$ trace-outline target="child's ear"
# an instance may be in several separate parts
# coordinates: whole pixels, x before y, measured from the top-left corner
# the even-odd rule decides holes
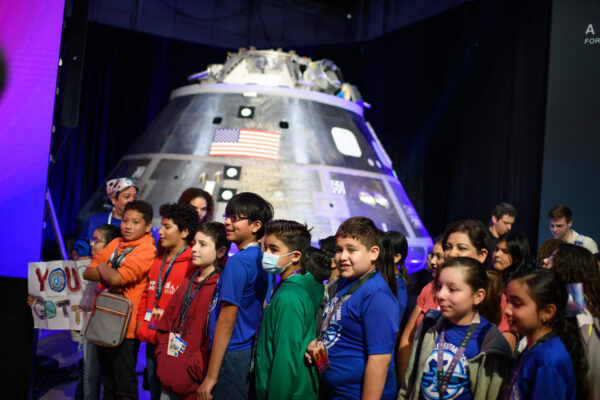
[[[475,306],[477,306],[481,304],[484,300],[486,296],[486,290],[482,288],[481,288],[474,292],[474,298],[473,302]]]
[[[262,226],[262,222],[260,220],[256,220],[249,224],[251,231],[255,236],[259,230],[260,230]]]
[[[548,304],[548,305],[539,311],[539,314],[543,324],[547,323],[549,321],[556,315],[557,309],[555,304]]]
[[[227,253],[227,249],[225,246],[221,246],[218,250],[217,248],[216,256],[217,260],[219,260],[223,258]]]
[[[292,252],[291,257],[291,262],[295,264],[300,262],[300,261],[302,254],[299,250]]]
[[[379,246],[372,246],[368,251],[369,253],[370,260],[373,264],[377,259],[379,255],[380,251],[380,250]]]
[[[147,223],[145,228],[145,232],[148,233],[149,233],[152,227],[152,223],[151,221]]]
[[[183,239],[187,241],[189,237],[189,231],[187,228],[182,231],[180,231],[182,236],[182,240]]]

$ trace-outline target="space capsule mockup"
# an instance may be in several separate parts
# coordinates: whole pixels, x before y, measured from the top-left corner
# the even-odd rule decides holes
[[[215,199],[215,220],[221,221],[227,201],[236,193],[248,191],[258,193],[273,204],[276,218],[290,219],[309,224],[314,242],[335,233],[340,223],[352,216],[370,217],[382,230],[398,230],[406,236],[409,244],[408,272],[422,268],[432,241],[393,170],[391,161],[368,122],[363,117],[364,104],[356,87],[343,82],[339,69],[329,60],[314,61],[291,52],[268,50],[241,49],[238,53],[230,54],[224,64],[210,65],[207,70],[189,77],[191,84],[174,90],[168,103],[126,156],[122,158],[108,178],[127,176],[135,178],[140,190],[139,197],[156,206],[175,201],[186,187],[199,187],[211,193]],[[84,219],[91,214],[103,210],[104,192],[103,186],[94,195],[78,216]],[[160,219],[155,215],[154,226],[160,226]]]

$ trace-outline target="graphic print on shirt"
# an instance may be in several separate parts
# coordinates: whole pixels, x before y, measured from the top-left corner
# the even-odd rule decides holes
[[[461,399],[464,394],[468,395],[470,382],[468,368],[468,361],[463,353],[450,378],[446,392],[443,397],[444,400],[456,400]],[[436,343],[436,347],[426,360],[421,385],[421,399],[440,399],[438,392],[437,367],[437,360],[439,348],[439,343]],[[454,355],[458,350],[457,346],[447,342],[444,343],[443,358],[444,364],[443,371],[445,373]]]
[[[341,335],[342,330],[342,326],[337,322],[341,320],[341,313],[343,306],[340,306],[336,311],[335,315],[332,316],[329,322],[329,324],[321,339],[328,350],[331,347],[337,342]],[[324,315],[327,317],[331,311],[335,308],[335,306],[340,300],[338,297],[334,297],[326,306],[324,310]]]
[[[221,285],[221,277],[220,275],[215,289],[213,293],[213,295],[209,309],[209,313],[211,313],[215,308],[220,297]]]

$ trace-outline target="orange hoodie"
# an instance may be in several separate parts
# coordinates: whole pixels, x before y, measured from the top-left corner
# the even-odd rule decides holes
[[[148,282],[142,296],[139,307],[137,311],[137,323],[141,323],[136,332],[136,337],[142,341],[157,344],[156,331],[149,328],[149,322],[144,320],[147,311],[151,311],[154,307],[157,283],[163,258],[168,255],[165,253],[154,261],[148,275]],[[192,256],[190,246],[177,257],[167,278],[163,283],[163,288],[161,296],[158,302],[157,309],[165,310],[170,300],[186,277],[190,271],[194,269],[192,262]],[[167,258],[164,265],[164,269],[162,274],[163,279],[171,259]]]
[[[147,276],[152,264],[156,257],[156,253],[155,240],[149,232],[143,237],[134,241],[126,241],[122,238],[117,238],[112,241],[101,251],[94,256],[89,267],[96,268],[101,263],[108,263],[111,256],[118,247],[119,249],[118,255],[125,249],[131,247],[138,246],[127,255],[126,255],[118,270],[121,277],[123,295],[131,301],[133,305],[133,313],[127,331],[126,338],[131,339],[135,338],[136,315],[142,295],[147,285]]]

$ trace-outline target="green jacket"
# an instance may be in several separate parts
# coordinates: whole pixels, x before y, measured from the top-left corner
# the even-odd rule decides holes
[[[492,400],[501,397],[510,375],[514,363],[514,359],[509,345],[495,325],[493,325],[486,334],[482,343],[480,353],[468,360],[472,394],[474,400]],[[408,366],[405,375],[405,379],[397,397],[398,400],[411,399],[420,399],[421,380],[426,361],[433,350],[444,319],[438,311],[430,311],[416,331]],[[415,364],[417,368],[417,374],[414,378],[414,382],[410,382],[411,376],[414,372]],[[425,322],[431,316],[436,318],[432,325]],[[416,354],[419,340],[422,340],[420,354]],[[422,328],[426,324],[430,326],[426,332],[422,332]]]
[[[289,399],[318,399],[318,379],[316,369],[312,366],[308,366],[305,362],[304,355],[309,342],[315,339],[317,315],[324,292],[323,285],[317,282],[309,272],[304,275],[293,275],[284,281],[266,308],[262,320],[258,336],[256,352],[256,393],[258,399],[284,400]]]

